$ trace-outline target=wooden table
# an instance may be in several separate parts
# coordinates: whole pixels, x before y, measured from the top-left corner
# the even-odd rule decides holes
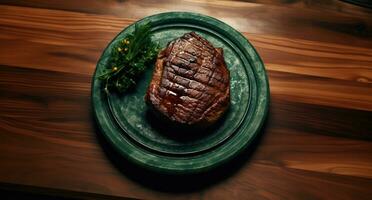
[[[319,1],[291,1],[287,4],[282,1],[259,0],[255,3],[224,1],[213,2],[197,0],[171,1],[108,1],[90,0],[68,1],[21,1],[3,0],[0,4],[0,187],[5,190],[56,196],[87,198],[115,198],[120,197],[146,199],[302,199],[372,199],[372,11],[335,0]],[[201,181],[197,179],[163,179],[151,174],[143,174],[128,163],[117,158],[97,132],[92,119],[90,100],[90,85],[96,62],[106,45],[119,31],[142,17],[161,12],[182,10],[198,12],[215,17],[231,25],[244,34],[258,50],[268,71],[271,93],[270,113],[262,135],[255,144],[223,170],[205,177]]]

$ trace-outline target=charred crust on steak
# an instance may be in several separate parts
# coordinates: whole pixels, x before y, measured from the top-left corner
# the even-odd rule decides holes
[[[230,102],[230,76],[223,57],[223,49],[219,48],[214,48],[212,44],[205,39],[194,32],[190,32],[169,43],[166,48],[159,53],[155,66],[152,79],[145,96],[145,100],[155,113],[162,118],[170,121],[174,123],[188,126],[201,127],[207,127],[214,123],[225,113],[229,106]]]

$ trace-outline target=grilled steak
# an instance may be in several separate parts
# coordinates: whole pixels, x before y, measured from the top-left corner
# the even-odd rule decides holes
[[[169,43],[167,47],[159,53],[151,82],[146,93],[145,100],[155,111],[171,121],[182,124],[199,127],[205,127],[210,125],[219,119],[228,108],[230,101],[230,81],[229,72],[224,61],[222,48],[215,48],[205,39],[193,32],[191,32]]]

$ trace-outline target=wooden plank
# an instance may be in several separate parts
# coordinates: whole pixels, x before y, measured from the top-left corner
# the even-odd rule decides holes
[[[245,33],[261,55],[268,70],[278,72],[287,72],[308,77],[310,81],[304,81],[302,76],[294,76],[290,79],[281,78],[279,83],[275,77],[288,75],[284,73],[276,73],[270,77],[271,89],[272,93],[281,93],[289,96],[295,101],[299,100],[308,103],[315,103],[339,107],[372,110],[370,93],[372,76],[372,50],[368,48],[336,44],[310,40],[294,39],[262,34],[249,34]],[[0,23],[3,28],[0,34],[0,63],[10,66],[19,66],[39,69],[91,75],[94,71],[96,62],[106,45],[122,28],[133,22],[129,20],[121,22],[120,18],[92,15],[84,19],[85,14],[61,11],[56,12],[42,9],[26,8],[3,6],[4,16],[0,19]],[[111,19],[113,25],[107,30],[106,25]],[[20,8],[23,16],[14,15]],[[92,28],[88,25],[82,27],[80,23],[91,24]],[[56,32],[56,27],[61,27],[63,31]],[[329,81],[329,78],[340,80]],[[65,15],[71,20],[65,20]]]
[[[266,0],[242,0],[245,2],[259,3],[262,4],[269,5],[284,6],[296,9],[301,8],[303,8],[315,10],[321,10],[325,12],[337,12],[338,14],[355,15],[367,16],[371,14],[372,14],[372,13],[371,9],[366,8],[340,0],[321,0],[323,1],[315,0],[302,0],[288,1]]]
[[[123,18],[138,19],[154,14],[169,11],[186,11],[197,12],[215,17],[227,23],[242,32],[266,34],[270,34],[278,36],[302,39],[313,39],[325,42],[334,42],[342,44],[347,44],[355,46],[371,47],[372,43],[371,40],[372,21],[369,15],[365,16],[351,15],[344,15],[337,12],[325,12],[322,10],[315,10],[303,8],[296,8],[264,5],[241,2],[233,2],[215,1],[217,2],[187,0],[179,2],[169,0],[163,1],[153,1],[149,0],[143,1],[98,1],[82,0],[65,2],[57,1],[42,1],[15,3],[16,4],[38,8],[52,9],[93,14],[115,16]]]

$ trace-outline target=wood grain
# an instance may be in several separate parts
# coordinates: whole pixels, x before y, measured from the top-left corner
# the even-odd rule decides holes
[[[12,5],[17,5],[38,8],[68,11],[101,15],[107,15],[133,19],[139,19],[149,15],[169,11],[186,11],[197,12],[212,16],[226,22],[241,31],[252,33],[268,33],[293,38],[317,40],[324,42],[332,42],[348,44],[348,45],[370,47],[371,45],[371,24],[370,15],[363,16],[336,12],[326,12],[320,9],[311,9],[304,7],[293,8],[286,6],[272,6],[261,4],[249,3],[238,1],[213,1],[191,0],[176,1],[166,0],[161,2],[148,0],[140,1],[118,1],[112,0],[106,1],[92,0],[86,0],[62,2],[57,0],[49,1],[31,0],[33,1],[4,1],[5,4]]]
[[[353,4],[347,3],[347,1],[337,0],[324,0],[320,1],[316,0],[305,0],[307,1],[301,0],[242,0],[246,2],[258,3],[268,5],[284,6],[294,8],[303,8],[317,10],[321,10],[329,12],[331,11],[336,12],[339,14],[343,14],[358,15],[367,16],[372,13],[371,9],[365,8],[360,6],[356,6]]]
[[[372,15],[369,10],[330,0],[321,4],[314,1],[296,1],[292,3],[276,3],[272,1],[243,2],[186,0],[181,2],[165,1],[33,1],[2,1],[0,7],[0,188],[55,196],[87,198],[183,199],[369,199],[372,195],[372,39]],[[268,71],[271,93],[270,114],[262,135],[251,148],[224,169],[199,177],[174,179],[145,173],[118,158],[96,131],[90,108],[90,85],[96,62],[106,45],[120,30],[142,17],[152,14],[172,10],[196,11],[216,17],[243,32],[260,54]]]

